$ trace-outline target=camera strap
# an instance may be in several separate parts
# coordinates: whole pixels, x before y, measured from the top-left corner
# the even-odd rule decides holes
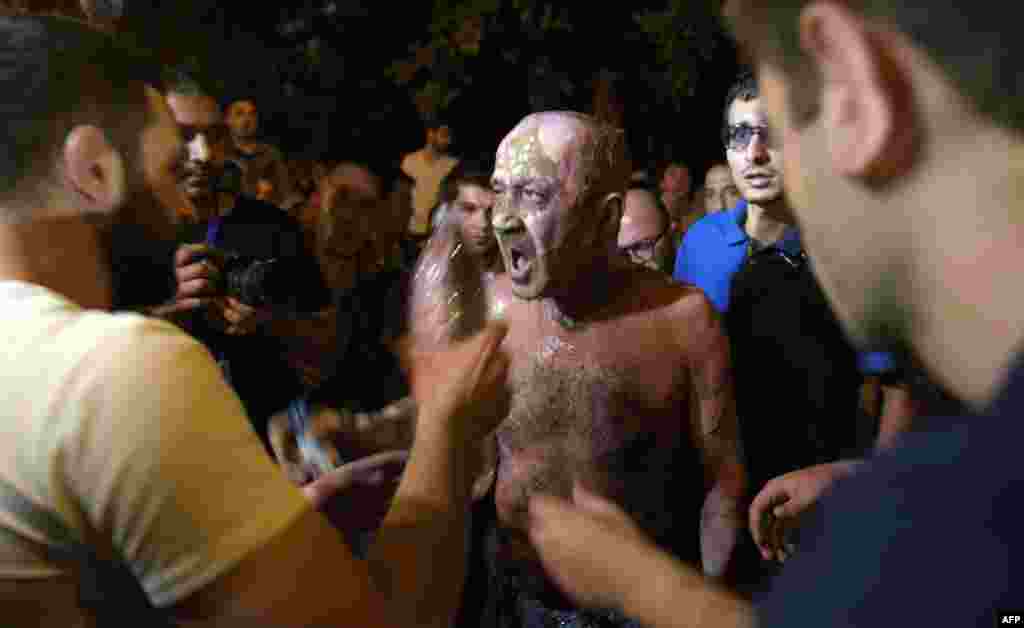
[[[212,248],[217,248],[220,243],[222,234],[223,216],[214,216],[208,223],[205,243]],[[230,365],[226,356],[220,351],[214,351],[214,355],[221,369],[226,381],[231,384]]]
[[[209,220],[207,229],[206,244],[212,247],[216,247],[219,245],[222,231],[223,217],[219,216],[215,216]]]

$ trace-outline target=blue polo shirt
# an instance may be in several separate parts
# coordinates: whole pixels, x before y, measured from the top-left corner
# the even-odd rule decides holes
[[[749,237],[744,228],[747,215],[747,201],[741,200],[734,208],[708,215],[695,222],[688,230],[677,252],[673,276],[678,281],[691,284],[701,288],[719,313],[723,314],[728,310],[730,289],[732,279],[747,257]],[[860,353],[860,368],[864,374],[879,374],[895,368],[895,360],[890,354],[878,352]],[[792,227],[787,229],[782,239],[774,245],[791,255],[797,255],[803,250],[798,231]]]

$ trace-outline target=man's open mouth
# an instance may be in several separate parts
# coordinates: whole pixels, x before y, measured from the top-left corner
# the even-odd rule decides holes
[[[753,188],[758,188],[770,186],[775,180],[775,175],[768,173],[753,173],[745,176],[745,180],[749,182]]]
[[[525,283],[529,279],[536,256],[535,248],[532,241],[529,237],[521,237],[513,240],[504,240],[502,244],[505,252],[507,271],[511,280],[517,283]]]

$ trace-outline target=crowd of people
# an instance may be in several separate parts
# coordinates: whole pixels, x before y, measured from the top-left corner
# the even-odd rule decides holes
[[[428,120],[423,148],[402,156],[367,132],[321,160],[291,159],[261,136],[258,102],[244,98],[225,101],[195,76],[153,66],[118,37],[72,19],[32,15],[0,18],[0,80],[5,122],[0,193],[0,374],[7,406],[0,445],[0,604],[12,625],[96,625],[123,619],[143,625],[547,627],[893,625],[913,620],[940,625],[982,625],[1014,615],[1022,591],[1015,574],[1018,473],[992,468],[1014,452],[1019,371],[1014,355],[1024,324],[1008,267],[1024,255],[1018,205],[1019,98],[1010,28],[982,9],[941,8],[926,26],[916,4],[801,2],[775,7],[738,0],[726,5],[729,23],[755,70],[739,76],[722,105],[722,148],[697,187],[685,163],[632,164],[624,131],[590,115],[566,111],[529,113],[486,155],[458,155],[452,120]],[[1005,36],[1005,56],[965,55],[951,36],[961,10]]]

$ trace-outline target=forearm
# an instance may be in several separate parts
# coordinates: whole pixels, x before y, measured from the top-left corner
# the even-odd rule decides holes
[[[622,594],[622,610],[628,616],[651,628],[751,628],[755,625],[753,609],[750,605],[731,593],[710,583],[693,570],[681,564],[668,555],[650,548],[635,559],[643,567],[632,577],[623,577]],[[636,586],[637,578],[641,578],[646,586]]]
[[[737,467],[721,473],[705,499],[701,514],[701,555],[704,574],[710,578],[721,579],[726,575],[729,564],[745,526],[745,519],[742,506],[743,492],[742,470]]]
[[[457,609],[465,573],[465,561],[452,557],[461,557],[465,553],[466,524],[472,476],[469,449],[458,445],[456,439],[442,430],[421,428],[417,432],[401,483],[369,554],[370,570],[389,604],[405,625],[448,627]],[[424,409],[421,426],[441,425],[432,409]]]
[[[375,412],[357,413],[354,421],[355,437],[360,448],[371,453],[383,451],[407,449],[413,446],[415,430],[417,408],[414,400],[410,397],[405,397]]]

